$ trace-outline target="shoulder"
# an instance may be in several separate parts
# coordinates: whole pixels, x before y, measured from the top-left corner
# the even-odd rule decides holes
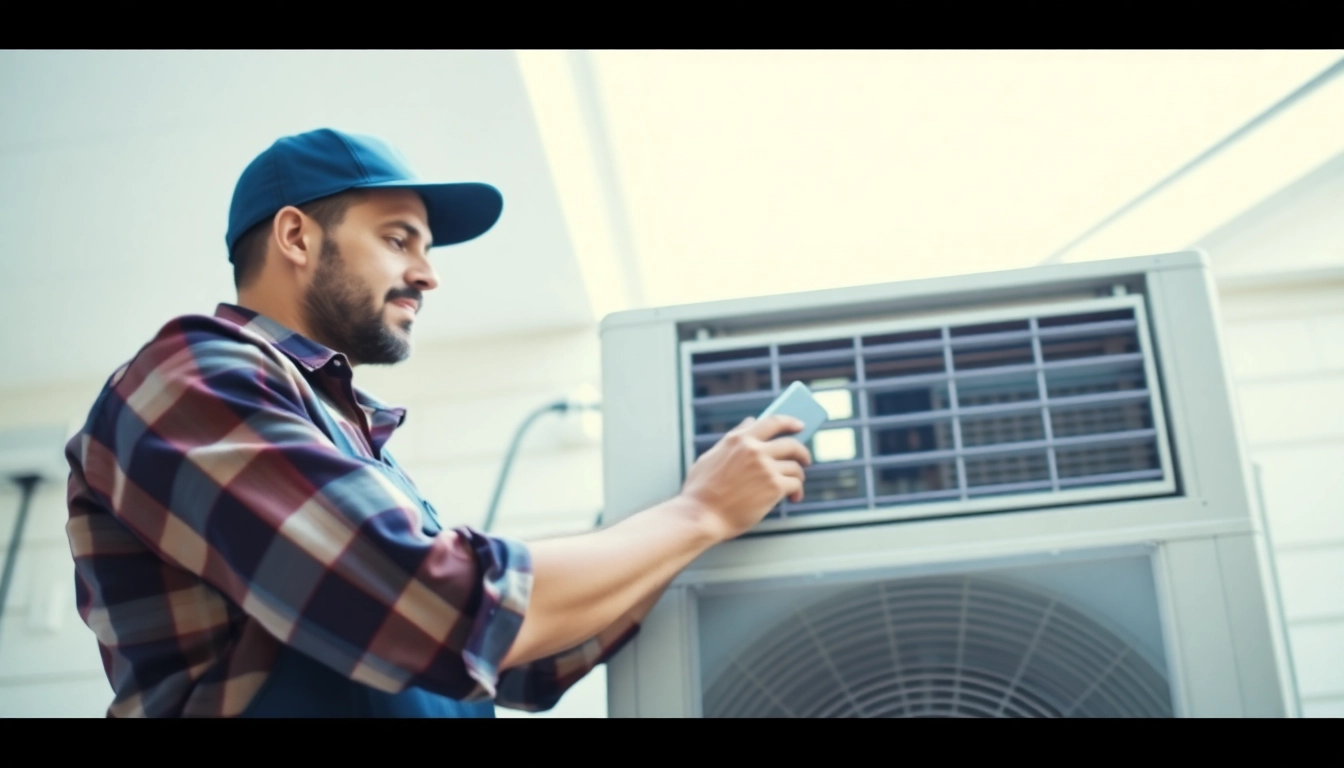
[[[293,364],[266,339],[227,319],[204,315],[183,315],[166,322],[136,354],[113,374],[91,409],[86,429],[94,429],[96,423],[108,427],[117,422],[121,413],[128,408],[146,422],[153,422],[165,411],[184,400],[183,395],[192,392],[209,393],[211,398],[244,395],[243,399],[250,401],[281,399],[290,403],[298,403],[303,388],[302,377]]]
[[[146,384],[149,378],[166,379],[202,377],[230,371],[266,369],[279,371],[289,367],[286,359],[268,340],[225,318],[203,315],[182,315],[169,321],[115,374],[110,384],[124,395]]]

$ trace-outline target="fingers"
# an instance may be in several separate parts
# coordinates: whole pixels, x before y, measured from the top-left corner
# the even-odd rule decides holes
[[[785,494],[792,503],[798,503],[803,499],[805,477],[803,468],[797,461],[776,461],[776,468],[779,473],[784,476],[783,489]]]
[[[809,466],[813,463],[811,454],[804,444],[795,439],[787,438],[772,440],[764,444],[763,449],[767,455],[774,459],[792,461],[804,466]]]
[[[752,417],[746,418],[723,436],[738,435],[760,441],[763,452],[771,458],[796,461],[805,466],[810,466],[813,460],[810,452],[800,441],[786,437],[779,439],[774,438],[800,431],[805,426],[801,420],[789,416],[777,415],[758,421]]]
[[[794,417],[782,415],[773,415],[747,426],[747,432],[752,436],[764,441],[772,439],[783,434],[791,434],[801,431],[805,426],[802,421]]]
[[[786,477],[795,479],[801,483],[805,478],[804,468],[796,461],[781,460],[775,462],[775,467],[778,472]]]
[[[795,504],[803,499],[804,468],[810,466],[813,461],[810,451],[798,440],[783,436],[801,430],[804,426],[801,420],[790,416],[776,415],[758,421],[752,417],[747,417],[724,436],[735,435],[740,439],[745,439],[751,450],[758,451],[779,475],[782,482],[780,489]]]

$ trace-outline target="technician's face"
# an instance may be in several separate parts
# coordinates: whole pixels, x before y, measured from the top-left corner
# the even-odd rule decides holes
[[[410,331],[423,302],[423,294],[438,286],[438,278],[427,258],[431,239],[424,203],[416,193],[406,190],[374,190],[347,210],[341,223],[324,239],[316,270],[304,297],[304,307],[312,336],[330,347],[347,355],[353,363],[388,364],[404,360],[410,353]]]

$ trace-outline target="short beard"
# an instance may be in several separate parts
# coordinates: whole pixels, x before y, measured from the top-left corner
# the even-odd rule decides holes
[[[410,342],[389,328],[383,317],[383,306],[370,307],[368,289],[347,274],[338,248],[329,237],[324,237],[315,274],[303,300],[308,330],[315,340],[347,356],[352,364],[393,364],[408,358],[410,351]],[[409,332],[410,324],[408,320],[401,327]]]

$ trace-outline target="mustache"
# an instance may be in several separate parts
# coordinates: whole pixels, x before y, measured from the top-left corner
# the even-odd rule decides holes
[[[400,299],[411,299],[415,301],[419,310],[424,308],[423,293],[419,290],[413,287],[390,289],[385,298],[385,303],[391,302]]]

